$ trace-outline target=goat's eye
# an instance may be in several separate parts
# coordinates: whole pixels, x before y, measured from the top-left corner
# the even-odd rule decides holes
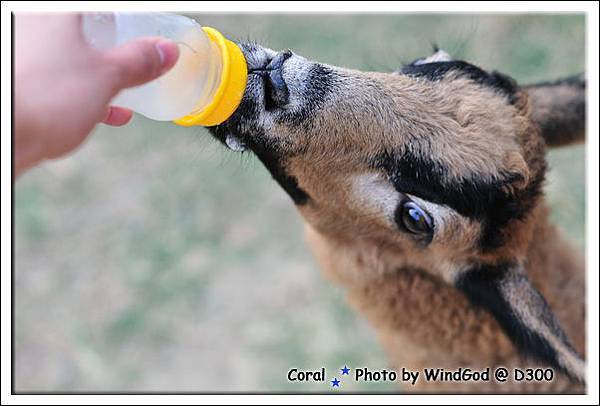
[[[433,226],[430,216],[414,202],[409,200],[403,203],[402,204],[400,212],[400,219],[399,219],[406,230],[414,234],[423,234],[427,235],[431,234]]]

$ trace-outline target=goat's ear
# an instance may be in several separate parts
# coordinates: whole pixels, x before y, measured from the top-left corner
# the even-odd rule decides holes
[[[528,93],[532,107],[533,119],[539,127],[547,145],[551,147],[561,146],[577,142],[583,142],[585,138],[586,104],[586,82],[583,74],[553,82],[523,86]]]
[[[434,46],[434,53],[428,57],[415,60],[412,64],[415,65],[419,65],[436,62],[447,62],[452,61],[451,56],[445,51]]]
[[[520,265],[516,264],[478,266],[462,273],[457,277],[455,284],[469,299],[474,305],[484,307],[491,313],[514,344],[525,356],[530,356],[566,373],[573,379],[585,382],[585,363],[572,346],[542,295],[532,286]]]
[[[441,49],[434,45],[434,53],[430,56],[417,59],[408,64],[393,73],[401,74],[404,68],[414,66],[422,65],[430,63],[439,62],[448,62],[452,61],[451,56],[445,51]]]

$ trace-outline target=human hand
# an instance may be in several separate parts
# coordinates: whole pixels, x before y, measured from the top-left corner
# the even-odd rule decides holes
[[[104,52],[96,50],[85,41],[81,28],[81,14],[17,14],[14,20],[14,97],[13,101],[14,157],[15,177],[32,166],[46,159],[57,158],[71,151],[84,141],[96,124],[100,122],[116,126],[127,124],[133,113],[125,108],[109,106],[110,100],[122,89],[143,84],[156,78],[170,69],[179,58],[179,50],[174,42],[156,37],[140,39]]]

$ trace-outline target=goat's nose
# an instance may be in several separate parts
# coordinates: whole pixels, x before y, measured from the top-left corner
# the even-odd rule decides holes
[[[283,65],[283,64],[288,58],[292,56],[292,51],[288,49],[285,50],[280,52],[275,55],[271,60],[266,67],[267,70],[280,69]]]
[[[266,105],[267,109],[284,107],[289,102],[289,91],[282,74],[284,62],[293,55],[290,50],[285,50],[285,51],[278,53],[269,63],[265,68],[268,75],[266,82]]]

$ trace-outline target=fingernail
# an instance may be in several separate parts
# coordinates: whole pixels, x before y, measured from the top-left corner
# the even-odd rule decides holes
[[[169,69],[174,65],[177,60],[179,56],[179,49],[177,45],[173,42],[168,40],[162,40],[157,42],[155,46],[159,54],[161,65],[161,69],[163,72]]]

